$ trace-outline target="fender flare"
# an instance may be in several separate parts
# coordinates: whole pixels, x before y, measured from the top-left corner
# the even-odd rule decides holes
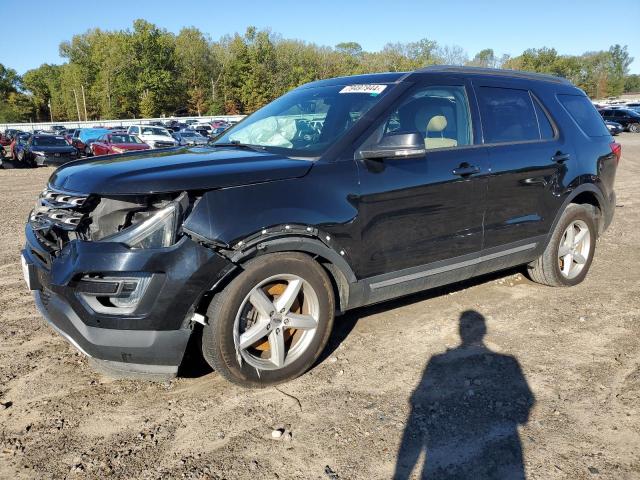
[[[582,193],[588,192],[594,194],[601,210],[605,214],[604,209],[606,204],[604,196],[599,188],[594,183],[583,183],[579,185],[569,193],[558,210],[544,243],[545,250],[561,217],[567,207],[576,197]]]
[[[357,278],[351,266],[345,258],[342,250],[338,252],[326,243],[320,240],[320,232],[314,228],[302,230],[296,229],[287,234],[285,229],[277,230],[266,236],[257,234],[237,243],[234,249],[222,249],[213,245],[208,245],[208,248],[212,248],[230,261],[229,268],[221,274],[209,290],[213,295],[221,290],[243,270],[243,264],[258,256],[279,252],[299,252],[307,254],[316,260],[319,256],[325,261],[320,262],[332,279],[336,287],[337,303],[340,312],[344,312],[353,299],[359,293]]]

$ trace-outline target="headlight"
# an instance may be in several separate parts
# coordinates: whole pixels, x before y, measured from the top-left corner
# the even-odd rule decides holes
[[[104,238],[100,241],[116,242],[123,243],[132,248],[138,249],[143,248],[156,248],[167,247],[171,245],[175,242],[177,231],[177,222],[179,215],[179,203],[174,201],[163,208],[157,211],[145,220],[139,223],[132,225],[117,233]]]

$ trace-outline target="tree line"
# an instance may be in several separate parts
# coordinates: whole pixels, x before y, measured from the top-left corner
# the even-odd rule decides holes
[[[0,122],[66,120],[87,120],[188,115],[244,114],[252,112],[291,89],[309,81],[338,76],[372,72],[406,71],[434,64],[466,65],[517,69],[565,76],[595,99],[640,90],[640,75],[629,75],[628,68],[632,61],[626,46],[614,45],[607,50],[574,55],[562,55],[552,48],[530,49],[515,57],[497,57],[492,49],[485,49],[470,57],[461,47],[440,45],[436,41],[425,39],[408,43],[389,43],[378,52],[367,52],[356,42],[342,42],[333,48],[284,38],[270,31],[249,27],[244,34],[226,35],[215,42],[195,27],[183,28],[177,35],[144,20],[136,20],[131,29],[112,31],[93,29],[60,44],[60,55],[67,60],[62,65],[44,64],[21,75],[0,63]]]

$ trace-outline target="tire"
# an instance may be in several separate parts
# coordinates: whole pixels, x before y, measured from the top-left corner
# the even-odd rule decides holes
[[[633,133],[640,133],[640,123],[634,123],[629,126],[629,131]]]
[[[90,147],[88,146],[86,146],[85,149],[85,155],[88,156],[92,156],[92,151]]]
[[[549,286],[560,287],[574,286],[582,282],[587,274],[592,262],[595,249],[597,228],[594,214],[593,207],[575,204],[570,204],[563,213],[554,230],[546,249],[540,257],[528,265],[528,275],[535,282]],[[567,246],[572,243],[566,235],[572,235],[568,229],[571,224],[575,242],[579,238],[583,239],[578,246],[571,248]],[[562,256],[561,248],[571,256]],[[586,227],[587,231],[583,236],[579,237]]]
[[[203,328],[202,343],[202,352],[206,361],[227,380],[245,387],[263,387],[288,381],[304,373],[314,364],[325,347],[332,329],[335,311],[335,301],[331,282],[324,269],[307,255],[300,253],[284,252],[266,255],[249,261],[242,272],[221,292],[214,297],[207,311],[208,324]],[[293,298],[290,312],[287,308],[277,311],[287,298]],[[253,337],[250,332],[255,332],[256,341],[242,349],[243,335],[247,346]],[[254,294],[261,299],[260,291],[269,303],[256,302]],[[295,295],[286,295],[288,291],[294,292],[298,284],[300,291]],[[298,329],[290,327],[294,322],[302,326]],[[283,339],[278,343],[279,333]],[[271,332],[262,337],[262,332]],[[277,351],[285,352],[280,357]]]

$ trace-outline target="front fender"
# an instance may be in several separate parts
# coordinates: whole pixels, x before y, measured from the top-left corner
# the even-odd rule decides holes
[[[315,163],[310,172],[303,177],[219,189],[206,192],[196,203],[190,215],[183,224],[184,231],[197,240],[215,246],[229,248],[264,229],[286,224],[309,226],[324,231],[333,236],[342,249],[348,249],[356,239],[352,224],[357,214],[357,208],[350,202],[357,187],[357,169],[352,161]]]

